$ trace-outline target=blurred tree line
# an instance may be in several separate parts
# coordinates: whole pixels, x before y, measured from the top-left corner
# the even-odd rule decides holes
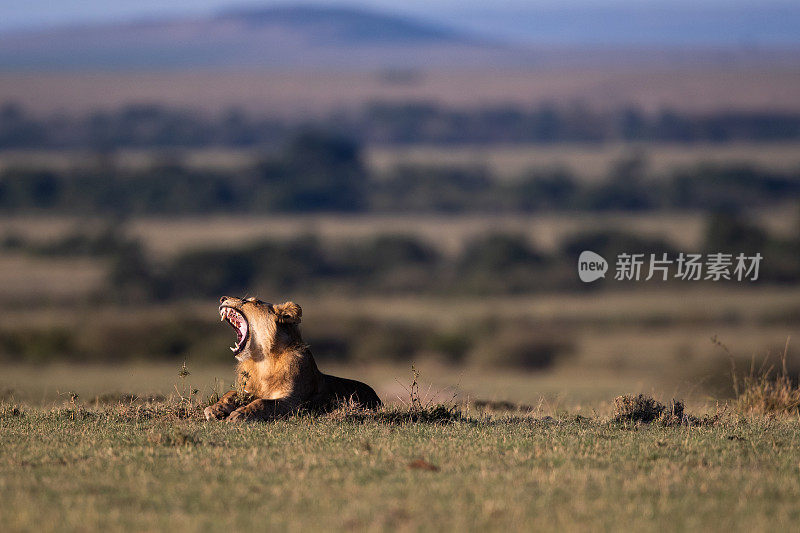
[[[487,233],[468,240],[458,254],[446,254],[429,242],[415,236],[387,234],[344,243],[326,243],[312,236],[283,240],[269,240],[236,249],[221,247],[187,252],[166,263],[154,263],[130,247],[118,247],[110,274],[114,285],[122,293],[145,299],[207,298],[226,293],[239,294],[254,290],[265,295],[286,292],[408,294],[478,295],[600,290],[637,282],[603,281],[590,285],[580,282],[575,272],[577,258],[583,250],[592,250],[607,258],[613,271],[616,257],[622,253],[643,253],[648,260],[651,254],[667,253],[674,259],[679,252],[702,253],[761,254],[764,258],[758,278],[760,283],[797,283],[800,279],[800,231],[788,238],[773,236],[741,215],[730,211],[721,211],[709,215],[703,244],[700,250],[679,250],[668,241],[625,232],[604,230],[577,233],[566,238],[554,252],[537,249],[525,235],[513,233]],[[661,283],[687,283],[678,279]]]
[[[332,212],[529,212],[563,210],[738,209],[774,204],[800,197],[800,171],[775,171],[742,164],[695,165],[659,177],[648,174],[646,160],[636,155],[617,161],[604,180],[587,182],[562,169],[533,169],[514,179],[498,180],[486,168],[409,165],[400,165],[381,175],[372,175],[362,161],[359,144],[342,137],[316,132],[299,133],[282,149],[249,168],[228,171],[199,169],[169,161],[141,170],[120,168],[106,163],[86,168],[55,170],[9,169],[0,172],[0,213],[38,212],[113,215],[143,214]]]
[[[583,250],[591,250],[605,257],[613,270],[616,257],[622,253],[657,254],[668,253],[672,259],[679,253],[760,253],[764,258],[758,278],[760,283],[795,283],[800,281],[800,228],[790,237],[772,235],[740,214],[730,211],[719,211],[708,216],[703,244],[699,250],[679,250],[667,240],[614,230],[602,230],[579,232],[565,238],[555,250],[542,250],[533,245],[527,236],[515,233],[484,233],[467,240],[458,253],[447,253],[429,241],[417,236],[398,234],[381,234],[356,240],[327,242],[311,235],[285,239],[272,239],[235,247],[228,245],[189,250],[168,259],[157,260],[149,256],[143,245],[126,237],[123,227],[115,221],[98,229],[78,231],[46,243],[31,243],[20,237],[8,236],[0,242],[0,249],[39,256],[86,256],[104,258],[109,269],[109,294],[127,301],[173,300],[215,297],[223,293],[242,294],[255,291],[261,294],[290,293],[339,293],[482,295],[596,290],[623,287],[627,282],[603,280],[590,285],[581,283],[575,273],[577,257]],[[652,283],[687,283],[679,280]]]
[[[431,103],[373,103],[353,112],[340,112],[300,122],[255,115],[234,108],[214,116],[187,109],[176,109],[155,105],[130,105],[114,111],[96,111],[77,116],[60,113],[38,116],[13,103],[7,103],[0,108],[0,149],[17,148],[76,148],[100,151],[118,148],[230,146],[277,146],[300,129],[309,127],[326,131],[335,131],[361,142],[375,144],[534,143],[629,141],[708,142],[796,140],[800,138],[800,113],[762,111],[724,111],[705,114],[690,114],[669,110],[651,113],[632,107],[611,111],[596,111],[581,105],[559,106],[544,104],[531,108],[510,105],[472,109],[454,109]]]

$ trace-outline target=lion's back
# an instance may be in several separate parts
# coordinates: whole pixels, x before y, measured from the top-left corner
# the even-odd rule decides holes
[[[380,407],[382,403],[375,391],[368,385],[360,381],[328,375],[323,375],[324,384],[322,388],[321,394],[317,402],[317,407],[326,410],[333,409],[342,404],[351,401],[364,408],[373,409]]]

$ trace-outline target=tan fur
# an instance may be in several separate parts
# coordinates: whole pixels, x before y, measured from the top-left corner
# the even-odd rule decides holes
[[[239,355],[243,360],[237,365],[237,382],[242,392],[231,391],[225,394],[220,401],[205,410],[206,419],[251,420],[267,420],[286,415],[304,409],[315,411],[327,411],[344,402],[351,401],[366,408],[375,408],[382,404],[373,389],[361,382],[327,375],[319,371],[309,348],[302,340],[298,325],[303,314],[300,306],[292,302],[276,305],[268,304],[252,298],[246,300],[223,296],[220,307],[230,307],[240,312],[248,321],[248,338],[244,348]]]

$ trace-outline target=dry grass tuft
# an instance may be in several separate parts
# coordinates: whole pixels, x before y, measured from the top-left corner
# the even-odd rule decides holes
[[[3,402],[0,399],[0,420],[7,418],[23,417],[25,413],[19,406]]]
[[[742,390],[737,397],[737,411],[747,414],[797,414],[800,410],[800,390],[787,375],[771,376],[767,374],[751,375],[744,378]]]
[[[760,367],[756,370],[754,358],[751,362],[749,373],[740,378],[737,374],[735,359],[726,346],[714,337],[711,341],[723,349],[729,356],[731,360],[731,372],[736,399],[736,409],[739,413],[747,415],[795,415],[800,413],[800,386],[796,380],[792,379],[787,368],[788,349],[790,339],[787,338],[780,360],[780,370],[776,370],[775,365],[770,363],[771,358],[768,352]]]
[[[676,426],[684,424],[693,424],[697,422],[697,420],[689,415],[684,413],[684,406],[683,402],[674,399],[670,401],[670,405],[665,407],[661,412],[657,420],[658,423],[665,426]]]
[[[713,419],[701,420],[684,412],[684,406],[683,402],[673,399],[667,407],[650,396],[640,394],[638,395],[625,395],[616,397],[614,401],[614,420],[618,422],[639,422],[648,423],[655,422],[664,426],[693,425],[713,422]]]
[[[665,406],[652,398],[643,394],[637,395],[625,395],[616,397],[614,401],[614,421],[644,422],[649,423],[657,419],[665,409]]]

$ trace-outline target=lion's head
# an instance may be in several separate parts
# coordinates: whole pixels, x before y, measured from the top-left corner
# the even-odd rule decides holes
[[[220,300],[219,312],[222,320],[226,320],[237,332],[237,341],[231,348],[237,360],[242,361],[249,359],[256,361],[262,360],[275,350],[279,350],[301,341],[298,327],[302,314],[300,306],[292,302],[275,305],[252,298],[243,299],[234,297],[222,296]]]

